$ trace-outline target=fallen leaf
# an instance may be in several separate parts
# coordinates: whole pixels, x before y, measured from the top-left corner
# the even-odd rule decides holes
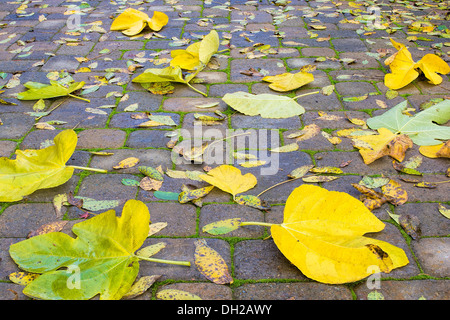
[[[215,186],[206,186],[208,187],[199,188],[197,189],[184,191],[179,194],[178,199],[179,203],[185,203],[202,198],[209,194],[214,187]]]
[[[269,210],[272,208],[269,206],[263,201],[258,197],[253,195],[242,195],[240,196],[236,196],[234,199],[235,202],[241,205],[244,205],[252,207],[257,209],[264,210]]]
[[[270,152],[280,153],[296,151],[299,150],[299,147],[297,143],[290,143],[292,144],[285,145],[281,147],[270,149]]]
[[[421,232],[420,227],[420,221],[418,217],[414,215],[408,214],[403,215],[403,214],[398,218],[400,226],[405,230],[405,232],[415,240],[419,237]]]
[[[157,191],[160,189],[163,183],[163,181],[156,180],[149,177],[144,177],[140,182],[139,187],[143,189],[143,190],[150,191],[154,190]]]
[[[182,290],[174,289],[166,289],[164,290],[158,291],[156,295],[157,298],[163,300],[203,300],[198,296],[193,294]]]
[[[389,202],[396,206],[401,205],[407,202],[408,198],[407,192],[403,189],[399,183],[394,180],[391,179],[388,184],[385,185],[381,187],[382,192]]]
[[[412,140],[405,134],[398,135],[385,128],[378,128],[378,135],[358,136],[354,136],[352,141],[355,147],[358,148],[360,153],[363,158],[365,164],[369,164],[382,157],[388,155],[400,162],[404,159],[406,150],[413,146]]]
[[[120,299],[130,288],[139,271],[139,258],[133,254],[143,243],[147,236],[150,222],[150,217],[147,206],[142,202],[130,199],[124,206],[121,216],[117,217],[115,211],[111,210],[74,225],[72,229],[73,233],[79,237],[75,239],[64,233],[54,232],[34,237],[11,245],[9,251],[12,258],[18,265],[22,269],[42,274],[26,286],[22,293],[34,298],[45,299],[67,299],[74,300],[89,299],[98,294],[100,295],[100,299]],[[82,282],[78,290],[74,290],[73,272],[68,272],[64,267],[77,266],[77,271]],[[71,285],[54,285],[58,283],[71,284]]]
[[[314,76],[310,73],[301,71],[297,73],[285,73],[274,76],[267,76],[261,79],[263,81],[270,82],[269,88],[276,91],[280,92],[284,92],[294,90],[303,86],[313,81],[314,81]]]
[[[120,169],[125,169],[133,167],[137,165],[140,161],[138,158],[134,157],[130,157],[120,161],[117,165],[113,166],[113,169],[119,170]]]
[[[63,184],[69,180],[73,174],[74,168],[70,166],[66,166],[66,163],[70,158],[75,150],[77,142],[77,134],[72,130],[65,130],[58,134],[54,139],[54,144],[46,148],[38,150],[16,150],[16,159],[12,160],[4,157],[0,157],[0,202],[10,202],[17,201],[39,189],[52,188]]]
[[[420,146],[419,151],[421,154],[429,158],[436,158],[441,157],[450,158],[450,140],[449,140],[444,143],[428,146]]]
[[[235,230],[239,228],[242,221],[242,219],[240,218],[230,218],[232,219],[228,219],[214,222],[204,226],[201,231],[208,233],[212,235],[220,235],[228,233]]]
[[[232,194],[234,198],[237,194],[245,192],[254,187],[257,183],[257,179],[253,174],[249,173],[242,175],[239,169],[229,165],[222,165],[211,170],[206,174],[200,175],[200,178],[210,184],[226,192]]]
[[[156,280],[157,280],[162,276],[158,275],[154,275],[150,276],[145,276],[141,277],[134,283],[130,289],[122,298],[125,299],[132,299],[142,294],[150,288]]]
[[[233,279],[230,274],[228,267],[225,261],[217,251],[208,246],[205,239],[199,239],[195,241],[194,262],[199,272],[209,280],[217,284],[222,284],[233,283]]]
[[[364,237],[365,233],[382,231],[384,224],[379,220],[358,200],[343,192],[328,191],[320,187],[309,185],[301,185],[292,192],[288,198],[285,206],[283,223],[271,225],[271,234],[277,247],[289,261],[299,268],[304,275],[316,281],[331,284],[346,283],[360,280],[372,274],[370,266],[377,266],[383,272],[387,272],[410,263],[403,250],[383,241]]]
[[[445,207],[440,203],[439,204],[438,209],[441,214],[448,219],[450,219],[450,209],[449,209]]]
[[[450,100],[445,100],[434,105],[418,113],[412,117],[403,114],[402,111],[407,108],[407,101],[405,100],[381,115],[367,120],[367,125],[372,129],[387,128],[393,133],[408,135],[414,143],[421,146],[426,145],[435,145],[440,143],[444,140],[450,139],[450,127],[440,126],[437,124],[444,124],[450,120]]]
[[[68,222],[69,221],[55,221],[43,225],[38,228],[35,230],[31,231],[27,234],[27,238],[29,238],[37,236],[42,234],[46,234],[52,232],[56,232],[61,231]]]
[[[112,31],[118,31],[122,30],[123,33],[128,36],[133,36],[138,34],[148,25],[150,29],[154,31],[158,31],[162,29],[168,22],[169,18],[165,13],[155,11],[151,20],[147,14],[138,10],[132,8],[128,8],[118,16],[112,23],[110,29]]]

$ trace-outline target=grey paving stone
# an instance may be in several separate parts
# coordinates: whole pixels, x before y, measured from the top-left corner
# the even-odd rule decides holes
[[[247,280],[268,279],[289,279],[304,280],[308,279],[299,271],[299,269],[290,263],[279,250],[272,240],[244,240],[235,244],[234,255],[235,275],[237,279]]]
[[[14,152],[15,149],[17,145],[17,143],[12,141],[8,141],[4,140],[6,141],[0,141],[0,157],[10,157],[11,153]]]
[[[421,299],[432,300],[448,300],[450,297],[448,290],[448,280],[407,280],[403,281],[382,281],[379,289],[368,289],[366,285],[360,284],[355,290],[358,300],[367,300],[369,293],[377,291],[382,294],[385,300],[417,300]]]
[[[160,287],[157,292],[168,289],[185,291],[198,296],[204,300],[232,300],[232,289],[227,286],[214,284],[215,283],[175,283],[173,284],[168,284]]]
[[[194,263],[194,255],[195,247],[194,242],[198,239],[194,238],[149,238],[144,242],[143,247],[160,242],[166,242],[166,247],[165,248],[153,256],[154,258],[181,261],[188,261],[192,263],[190,267],[157,263],[144,261],[140,262],[140,274],[144,275],[153,274],[159,274],[163,276],[158,281],[163,281],[168,279],[181,280],[187,280],[206,281],[206,278],[199,272]],[[226,241],[218,239],[207,239],[207,245],[216,251],[222,256],[229,268],[231,261],[230,246]]]
[[[317,300],[352,300],[352,295],[349,289],[344,286],[333,286],[324,284],[309,282],[299,282],[295,283],[264,283],[244,284],[235,289],[234,293],[237,300]]]
[[[79,138],[77,146],[78,149],[105,148],[119,148],[123,146],[125,142],[126,138],[126,134],[124,131],[112,129],[88,129],[83,131],[78,134],[78,138]]]
[[[30,131],[33,127],[35,122],[34,118],[26,116],[20,113],[4,113],[1,117],[3,124],[1,127],[0,136],[1,139],[18,139]]]
[[[418,241],[413,243],[413,249],[416,254],[416,256],[425,273],[428,275],[436,277],[445,277],[449,274],[450,268],[447,257],[449,256],[450,252],[450,242],[448,238],[422,238]]]
[[[13,237],[26,237],[29,232],[35,230],[44,224],[55,221],[56,217],[55,210],[51,203],[21,203],[23,204],[12,205],[5,210],[0,217],[0,237],[10,238]]]
[[[260,210],[244,206],[238,206],[230,204],[211,204],[202,207],[200,212],[199,227],[200,231],[206,225],[217,221],[235,218],[240,218],[244,221],[258,221],[262,222],[264,218],[263,214]],[[264,227],[256,226],[247,226],[245,227],[241,227],[236,230],[221,236],[222,237],[231,237],[252,238],[263,237]],[[201,231],[199,235],[203,237],[207,236],[211,236],[207,233]]]
[[[155,168],[161,165],[164,171],[168,168],[172,167],[170,155],[170,152],[166,150],[154,149],[123,149],[113,150],[103,149],[104,151],[112,153],[114,155],[106,156],[94,155],[90,164],[93,167],[119,173],[127,173],[138,174],[140,173],[138,169],[139,166],[150,166]],[[113,169],[119,162],[130,157],[134,157],[140,160],[136,166],[124,169]]]
[[[71,70],[75,70],[79,67],[80,63],[76,60],[74,56],[70,55],[64,55],[62,56],[54,56],[50,58],[49,59],[42,67],[41,70],[46,71],[52,71]]]

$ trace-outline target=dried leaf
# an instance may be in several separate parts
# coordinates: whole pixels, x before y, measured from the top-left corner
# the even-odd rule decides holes
[[[205,239],[200,239],[195,241],[195,247],[194,258],[195,264],[197,268],[200,272],[203,275],[209,280],[217,284],[222,284],[233,283],[233,280],[229,272],[228,266],[227,266],[225,261],[220,255],[217,251],[208,246]]]
[[[137,165],[140,161],[138,158],[134,157],[129,157],[119,162],[117,165],[113,166],[113,169],[117,169],[115,170],[121,169],[125,169],[133,167]]]

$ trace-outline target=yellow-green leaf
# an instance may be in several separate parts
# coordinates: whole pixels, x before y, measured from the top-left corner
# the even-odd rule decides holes
[[[74,168],[66,165],[73,153],[77,143],[77,134],[72,130],[65,130],[58,134],[54,139],[54,145],[48,147],[40,150],[16,150],[16,159],[0,158],[0,202],[8,202],[17,201],[39,189],[52,188],[63,184],[69,180],[73,174]]]
[[[165,300],[203,300],[198,296],[193,294],[182,290],[172,289],[167,289],[157,292],[156,296],[158,299]]]

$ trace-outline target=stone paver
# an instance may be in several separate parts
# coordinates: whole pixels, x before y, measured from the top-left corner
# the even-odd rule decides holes
[[[149,208],[152,223],[167,222],[167,227],[145,241],[144,246],[164,242],[167,246],[155,258],[191,261],[191,268],[141,261],[139,276],[161,275],[152,288],[135,299],[152,300],[163,289],[184,290],[210,300],[366,300],[377,294],[387,300],[450,299],[449,231],[450,221],[437,211],[440,203],[450,207],[448,176],[449,158],[424,159],[419,169],[424,176],[410,176],[398,173],[392,166],[392,159],[385,157],[367,166],[348,138],[334,145],[322,133],[300,142],[298,151],[277,154],[267,150],[295,142],[289,135],[313,124],[333,136],[341,129],[362,128],[348,118],[366,119],[383,113],[404,100],[417,111],[432,99],[449,99],[450,82],[447,74],[440,85],[431,85],[422,76],[398,91],[397,97],[387,97],[383,77],[390,71],[383,61],[395,51],[388,37],[408,46],[415,62],[427,53],[436,53],[449,63],[448,31],[450,26],[447,14],[450,3],[446,1],[376,1],[382,7],[381,20],[389,28],[371,29],[371,19],[367,25],[358,17],[369,9],[363,1],[300,0],[282,1],[242,1],[163,0],[127,2],[128,6],[148,12],[163,11],[169,16],[169,24],[153,36],[146,30],[142,36],[131,38],[109,29],[113,19],[125,6],[125,2],[103,0],[82,2],[81,30],[68,30],[66,12],[78,3],[73,1],[52,0],[48,1],[3,1],[0,10],[0,76],[1,98],[14,104],[0,104],[0,157],[14,157],[14,150],[38,149],[48,144],[63,129],[74,129],[78,136],[77,149],[67,163],[103,169],[108,173],[94,173],[77,169],[71,179],[59,187],[40,190],[15,203],[0,203],[0,300],[30,299],[22,293],[23,287],[11,282],[8,275],[20,270],[8,254],[9,245],[26,239],[29,232],[56,219],[53,199],[56,194],[69,193],[98,200],[119,200],[118,215],[128,198],[143,201]],[[380,275],[379,284],[370,279],[348,284],[331,285],[315,282],[303,275],[279,250],[270,236],[270,229],[263,226],[246,226],[222,236],[212,236],[202,231],[203,226],[218,220],[233,218],[268,223],[282,223],[285,201],[291,192],[304,182],[297,180],[266,189],[284,181],[293,169],[310,164],[318,166],[341,166],[344,173],[339,179],[319,185],[330,190],[345,192],[356,198],[362,195],[352,185],[366,175],[390,177],[401,184],[408,194],[408,202],[397,207],[387,203],[372,212],[387,225],[382,232],[367,235],[388,242],[405,250],[409,262],[407,266]],[[246,193],[260,196],[272,209],[267,211],[238,205],[231,196],[215,187],[204,199],[201,207],[157,198],[152,191],[122,184],[122,179],[140,180],[143,176],[136,167],[116,170],[112,167],[127,157],[138,157],[141,165],[176,170],[203,170],[203,165],[182,158],[167,146],[176,130],[187,144],[198,127],[197,113],[216,117],[221,111],[227,118],[204,128],[202,139],[223,138],[225,134],[249,134],[246,138],[217,143],[203,163],[214,167],[226,162],[258,177],[258,185]],[[163,68],[169,65],[171,50],[187,48],[175,44],[176,39],[187,39],[194,43],[215,28],[220,38],[220,52],[214,56],[215,61],[198,74],[194,88],[207,93],[206,97],[181,83],[174,83],[174,92],[163,95],[153,94],[131,80],[148,68]],[[307,112],[300,116],[284,119],[269,119],[241,114],[232,109],[221,99],[225,94],[240,91],[256,94],[269,93],[292,97],[314,92],[330,84],[335,86],[331,94],[316,93],[297,98]],[[29,81],[46,83],[58,76],[86,82],[83,97],[90,99],[89,103],[73,98],[46,99],[45,115],[38,121],[65,121],[51,130],[41,130],[35,127],[37,115],[31,115],[35,101],[18,101],[15,95],[25,90],[24,84]],[[207,281],[194,264],[195,241],[202,238],[225,259],[234,281],[231,285],[220,285]],[[292,92],[280,93],[270,89],[262,76],[298,71],[309,64],[315,66],[314,81]],[[387,212],[399,215],[414,215],[420,220],[420,236],[413,240]],[[184,186],[199,188],[208,185],[203,181],[166,177],[160,191],[180,193]],[[246,152],[268,162],[263,167],[245,168],[232,156],[234,151]],[[439,31],[448,30],[445,38],[423,32],[411,33],[410,23],[426,19]],[[85,212],[75,207],[62,206],[63,219],[70,220],[62,231],[72,236],[71,228]],[[176,126],[140,127],[147,114],[170,116]],[[404,177],[438,183],[434,189],[417,188]],[[406,159],[421,155],[416,145],[406,152]],[[268,45],[274,50],[261,55],[261,45]],[[339,118],[327,121],[322,112]],[[197,106],[216,103],[214,107],[203,109]],[[248,75],[249,70],[256,70],[258,74]],[[416,42],[407,37],[418,35]],[[129,66],[138,63],[134,72]],[[93,154],[102,151],[113,155]],[[27,5],[16,11],[23,2]]]

